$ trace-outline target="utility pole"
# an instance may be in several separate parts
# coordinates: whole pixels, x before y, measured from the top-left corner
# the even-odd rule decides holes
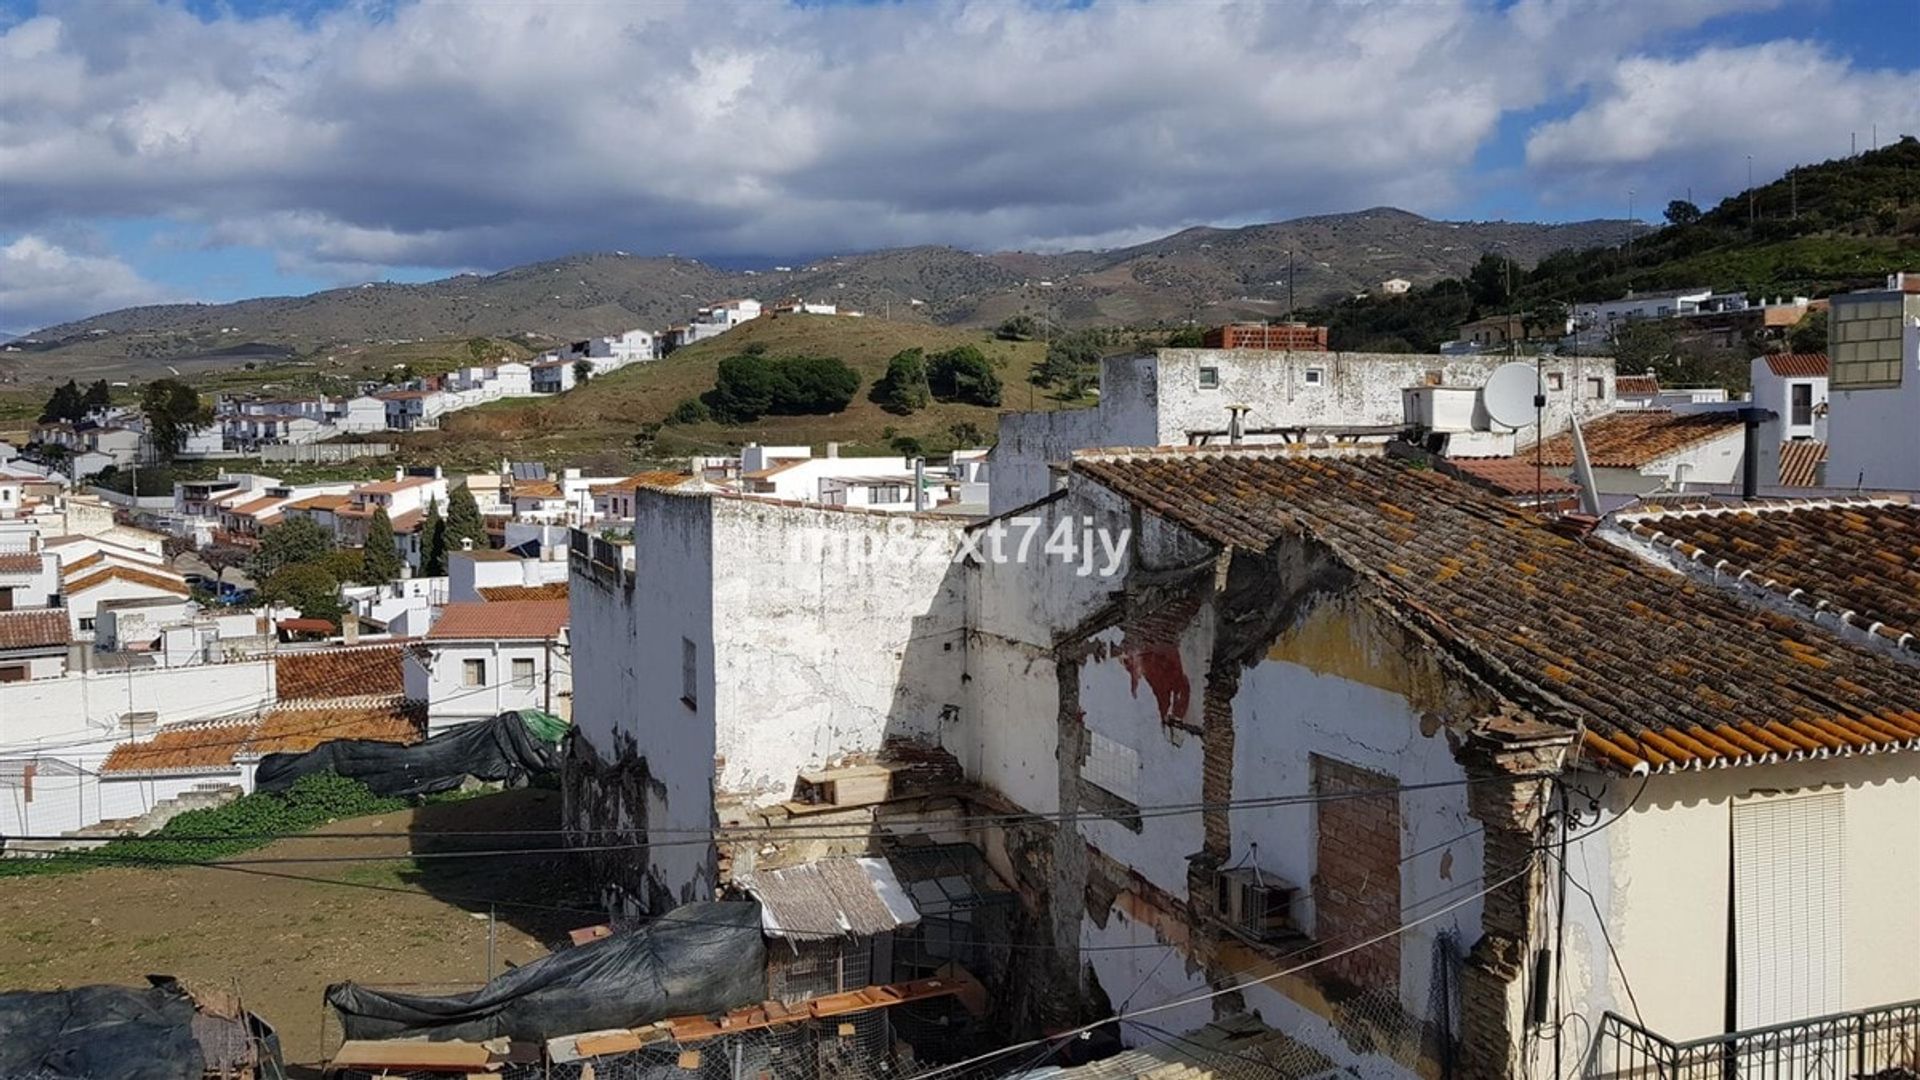
[[[543,704],[543,711],[551,715],[552,711],[553,646],[554,638],[550,635],[545,641],[545,670]]]
[[[1790,189],[1790,216],[1792,220],[1797,220],[1797,170],[1789,169]]]
[[[1747,169],[1747,191],[1749,198],[1749,226],[1753,225],[1756,219],[1755,204],[1755,195],[1753,183],[1752,157],[1749,153],[1746,157]]]
[[[1295,302],[1294,287],[1294,251],[1290,246],[1287,252],[1287,320],[1290,324],[1294,319]]]

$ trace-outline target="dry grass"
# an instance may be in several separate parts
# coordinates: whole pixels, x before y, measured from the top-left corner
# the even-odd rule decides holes
[[[721,336],[678,351],[664,360],[619,371],[556,399],[496,403],[450,416],[441,432],[417,437],[417,448],[450,461],[497,459],[501,455],[554,460],[632,448],[645,425],[660,423],[677,403],[711,389],[720,360],[756,343],[773,356],[823,355],[840,358],[862,376],[862,389],[845,412],[827,416],[769,417],[748,426],[709,424],[661,427],[652,446],[653,457],[721,451],[747,443],[821,445],[830,440],[842,443],[847,453],[884,453],[893,436],[913,436],[931,449],[952,446],[952,427],[969,422],[991,438],[1001,409],[943,403],[904,417],[889,413],[866,397],[891,357],[905,348],[920,347],[931,352],[971,343],[998,364],[1004,387],[1003,408],[1056,408],[1062,404],[1029,387],[1027,375],[1044,356],[1044,344],[999,342],[984,331],[841,317],[783,316],[756,320]]]

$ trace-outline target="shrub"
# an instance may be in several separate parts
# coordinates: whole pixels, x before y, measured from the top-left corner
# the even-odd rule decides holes
[[[749,422],[765,415],[799,415],[830,414],[844,410],[861,384],[857,373],[837,358],[806,356],[773,361],[760,354],[745,353],[721,360],[714,389],[706,396],[713,416],[729,423]]]
[[[674,425],[685,425],[701,423],[711,419],[711,414],[706,404],[697,398],[690,397],[682,400],[667,414],[666,423]]]
[[[904,414],[927,407],[930,399],[927,367],[922,349],[917,347],[901,351],[889,360],[885,375],[875,385],[872,396],[874,401],[890,412]]]
[[[935,354],[928,362],[927,380],[933,395],[940,400],[996,407],[1001,403],[1001,382],[989,360],[974,346],[964,345]]]

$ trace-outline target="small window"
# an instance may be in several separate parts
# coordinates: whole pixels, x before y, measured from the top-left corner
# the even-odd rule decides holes
[[[535,683],[535,662],[529,658],[512,659],[513,682],[516,688],[523,689],[532,689]]]
[[[481,687],[486,685],[486,661],[482,659],[468,659],[463,661],[462,669],[463,673],[463,685],[469,687]]]
[[[1324,384],[1324,369],[1320,368],[1307,368],[1304,374],[1305,384],[1311,386],[1318,386]]]
[[[1797,426],[1809,425],[1813,422],[1812,383],[1795,383],[1790,386],[1791,400],[1791,423]]]
[[[1547,375],[1547,388],[1551,391],[1562,391],[1564,388],[1564,375],[1560,372],[1549,372]]]
[[[697,647],[691,639],[682,638],[682,703],[689,708],[697,708],[698,660]]]
[[[1214,366],[1203,366],[1198,369],[1198,384],[1201,389],[1217,389],[1219,385],[1219,369]]]
[[[870,504],[895,504],[905,502],[907,497],[907,489],[899,486],[878,486],[870,489]]]
[[[1444,379],[1444,373],[1439,370],[1428,370],[1424,376],[1424,384],[1428,386],[1438,386],[1443,385]]]
[[[1605,396],[1605,382],[1603,377],[1592,377],[1587,379],[1587,384],[1590,398],[1601,401]]]
[[[79,627],[82,632],[92,632],[95,628],[95,618],[83,618],[79,620]]]

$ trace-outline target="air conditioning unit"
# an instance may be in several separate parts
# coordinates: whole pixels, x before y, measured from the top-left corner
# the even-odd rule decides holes
[[[1292,918],[1292,906],[1298,889],[1251,866],[1219,871],[1216,879],[1218,912],[1234,931],[1252,940],[1264,941],[1297,933]]]
[[[1485,426],[1476,422],[1479,390],[1471,387],[1420,386],[1403,389],[1404,423],[1434,433],[1469,432]]]

